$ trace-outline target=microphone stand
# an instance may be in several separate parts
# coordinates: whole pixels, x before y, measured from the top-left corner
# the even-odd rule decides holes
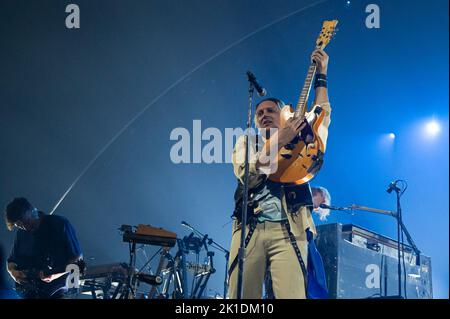
[[[248,199],[249,169],[249,143],[252,113],[252,107],[254,88],[253,81],[247,73],[249,85],[248,94],[248,102],[247,129],[245,137],[245,152],[244,175],[244,183],[242,208],[241,225],[241,230],[240,247],[238,251],[238,264],[237,287],[237,299],[243,299],[243,290],[244,268],[245,258],[246,254],[245,241],[246,234],[247,214]]]
[[[397,229],[398,245],[398,287],[399,297],[403,299],[401,292],[401,277],[400,244],[400,236],[404,233],[407,238],[407,240],[416,254],[416,265],[420,265],[420,256],[421,252],[417,247],[411,237],[403,222],[402,217],[402,210],[400,202],[400,198],[406,189],[402,190],[397,187],[392,188],[396,192],[397,212],[395,216],[397,221],[397,225],[398,231]],[[402,255],[404,260],[404,247],[402,241]],[[406,297],[406,286],[404,292]],[[403,270],[406,272],[406,269]]]
[[[399,250],[404,248],[405,247],[400,248],[401,243],[400,241],[402,228],[401,230],[402,218],[401,212],[400,197],[400,190],[396,186],[395,190],[396,194],[397,208],[396,221],[397,219],[397,245],[398,253],[397,251],[398,263],[397,271],[398,273],[398,297],[402,299],[401,285],[402,281],[401,276],[402,271],[401,264],[401,253],[404,255],[404,251]],[[406,269],[403,270],[406,272]]]
[[[183,221],[183,226],[184,226],[190,229],[194,232],[201,237],[203,237],[203,241],[206,249],[207,251],[206,244],[206,240],[208,241],[208,245],[210,245],[215,248],[221,251],[225,254],[225,278],[224,283],[223,298],[226,299],[226,296],[228,292],[228,273],[227,275],[228,269],[229,255],[229,251],[215,241],[206,234],[206,235],[202,233],[196,229],[192,226],[184,222]],[[212,260],[212,258],[209,259]]]

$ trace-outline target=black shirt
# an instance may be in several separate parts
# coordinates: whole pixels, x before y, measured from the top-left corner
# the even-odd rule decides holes
[[[17,264],[18,269],[24,270],[37,269],[35,270],[64,269],[71,259],[72,260],[82,255],[81,250],[74,228],[66,218],[58,215],[47,215],[41,212],[40,213],[41,222],[37,230],[31,231],[17,230],[15,240],[8,261]],[[48,285],[49,289],[61,288],[65,286],[65,278],[68,276],[62,276]]]

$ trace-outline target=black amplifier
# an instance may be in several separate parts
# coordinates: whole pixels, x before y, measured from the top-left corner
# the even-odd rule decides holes
[[[354,225],[327,224],[317,226],[318,235],[316,241],[317,246],[323,258],[329,292],[329,298],[352,299],[381,297],[386,298],[399,295],[398,290],[398,256],[397,241]],[[423,255],[417,257],[409,246],[405,245],[404,250],[406,274],[406,295],[404,289],[405,274],[402,270],[402,297],[409,299],[427,299],[432,297],[431,259]]]

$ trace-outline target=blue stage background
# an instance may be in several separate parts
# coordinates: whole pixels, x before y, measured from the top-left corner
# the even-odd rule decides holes
[[[106,150],[73,188],[56,212],[69,218],[75,226],[86,256],[91,263],[127,261],[127,245],[123,244],[117,230],[121,224],[150,224],[177,232],[181,237],[190,233],[179,224],[184,219],[228,248],[231,237],[231,218],[235,181],[230,164],[172,164],[169,155],[173,142],[169,140],[170,132],[178,126],[192,130],[192,120],[201,119],[203,128],[245,127],[247,100],[246,70],[252,70],[272,95],[294,104],[307,69],[309,56],[324,19],[339,18],[339,32],[326,51],[330,54],[329,93],[333,110],[325,164],[313,184],[329,188],[334,206],[357,204],[391,210],[395,209],[395,197],[386,193],[385,188],[393,179],[407,179],[409,187],[402,199],[405,223],[419,248],[432,258],[434,298],[448,298],[449,294],[448,99],[448,2],[443,0],[423,1],[375,1],[381,9],[381,29],[369,29],[365,27],[366,6],[373,1],[224,1],[117,1],[75,1],[81,8],[81,29],[68,31],[64,26],[66,1],[13,1],[0,3],[0,106],[0,205],[4,206],[15,196],[25,196],[41,209],[48,211],[98,151],[130,120],[164,90],[216,53],[261,27],[298,9],[306,9],[247,38],[199,68],[152,105]],[[396,237],[396,222],[388,217],[356,212],[355,216],[334,213],[330,220],[356,224],[391,237]],[[215,261],[218,272],[210,281],[208,294],[221,293],[225,265],[222,253],[216,252]],[[0,229],[1,244],[8,249],[14,237],[3,225]],[[425,132],[425,124],[434,119],[442,128],[434,137]],[[388,139],[388,133],[395,133],[396,139]]]

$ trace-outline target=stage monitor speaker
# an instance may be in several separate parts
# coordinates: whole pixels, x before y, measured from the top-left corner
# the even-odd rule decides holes
[[[316,239],[316,243],[324,262],[330,298],[339,299],[384,298],[398,296],[398,274],[397,241],[354,225],[330,224],[317,226],[318,235]],[[404,291],[404,275],[402,271],[402,297],[409,299],[427,299],[432,297],[431,261],[429,257],[422,255],[418,258],[413,252],[411,247],[405,245],[406,293]]]

